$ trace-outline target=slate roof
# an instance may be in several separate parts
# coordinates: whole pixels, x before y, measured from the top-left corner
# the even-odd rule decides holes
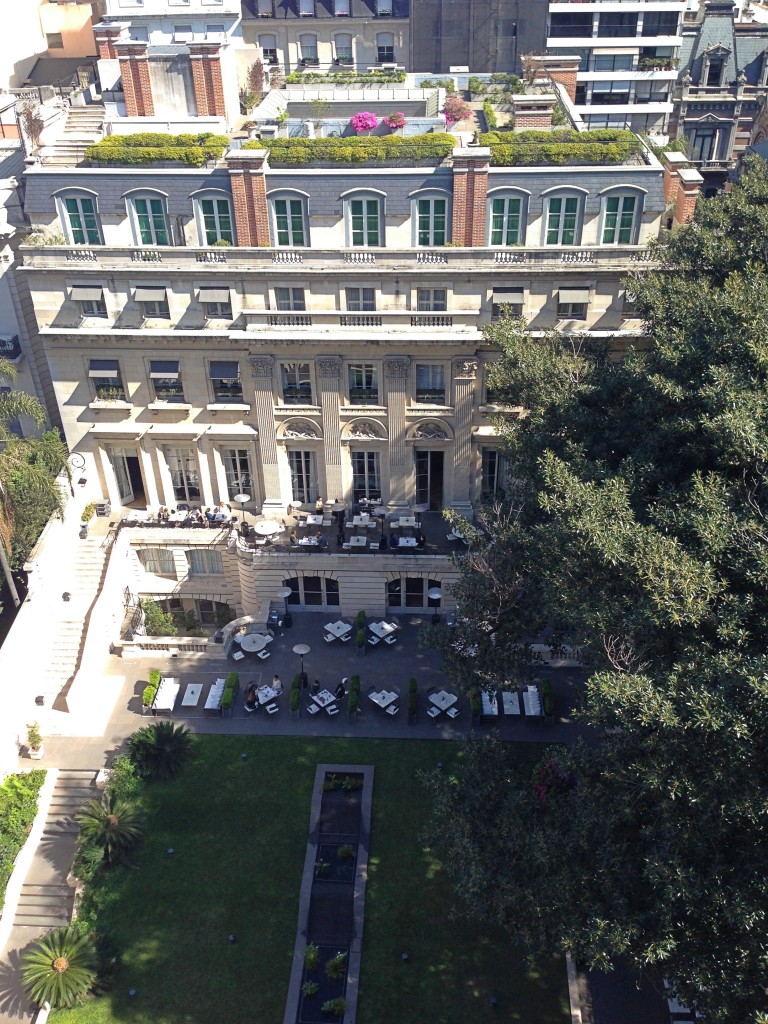
[[[727,51],[724,83],[731,85],[736,83],[741,71],[745,71],[748,85],[758,85],[761,79],[764,52],[768,46],[768,25],[735,23],[733,19],[733,7],[730,0],[708,0],[701,21],[696,24],[695,31],[685,30],[680,51],[680,78],[689,72],[694,85],[701,85],[705,53],[716,47],[722,47]]]
[[[315,11],[314,18],[299,16],[299,0],[274,0],[274,17],[262,19],[267,25],[271,19],[276,21],[285,20],[307,21],[311,24],[314,19],[325,20],[331,19],[343,24],[345,17],[336,18],[333,0],[315,0]],[[376,0],[350,0],[350,18],[375,19],[385,24],[390,18],[376,16]],[[408,18],[410,13],[410,0],[392,0],[392,18]],[[259,19],[258,0],[243,0],[243,14],[245,19]]]

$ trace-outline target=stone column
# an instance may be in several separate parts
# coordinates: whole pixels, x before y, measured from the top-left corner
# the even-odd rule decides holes
[[[155,447],[155,456],[157,463],[159,485],[159,504],[163,504],[169,507],[175,507],[176,502],[171,473],[168,460],[167,449],[174,446],[169,443],[157,443]]]
[[[280,511],[285,509],[287,503],[282,499],[274,409],[273,381],[274,359],[270,356],[249,356],[251,373],[254,378],[254,393],[252,405],[259,434],[259,444],[264,491],[263,507],[264,511]]]
[[[147,507],[157,507],[160,503],[156,476],[150,451],[148,449],[148,439],[142,437],[138,442],[137,450],[142,477],[145,488],[145,494]]]
[[[212,447],[209,437],[204,434],[197,442],[195,446],[198,471],[201,504],[209,507],[215,503],[213,482],[210,467],[211,451]],[[217,488],[218,497],[223,500],[224,491]]]
[[[234,150],[227,154],[227,163],[229,171],[238,244],[242,246],[270,245],[270,235],[265,176],[268,166],[266,150]]]
[[[325,460],[325,499],[344,499],[341,458],[340,382],[342,360],[337,356],[317,358],[316,363],[323,428]]]
[[[220,60],[220,42],[190,42],[188,45],[190,57],[194,92],[198,116],[226,116],[224,94]]]
[[[396,509],[408,507],[408,499],[413,489],[413,462],[406,444],[406,415],[410,361],[409,357],[385,358],[384,365],[386,388],[385,402],[388,414],[390,494],[389,506]]]
[[[474,395],[477,377],[478,363],[476,359],[460,359],[453,362],[454,394],[454,422],[455,436],[453,452],[453,494],[449,506],[469,519],[473,516],[470,500],[471,434]]]
[[[150,81],[147,53],[147,43],[143,41],[119,40],[114,42],[113,47],[118,57],[126,107],[127,117],[145,116],[150,117],[154,116],[154,107]]]

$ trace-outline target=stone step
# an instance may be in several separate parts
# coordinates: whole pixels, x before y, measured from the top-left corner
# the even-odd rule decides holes
[[[23,926],[38,925],[52,928],[68,924],[71,919],[73,903],[73,890],[65,884],[55,884],[37,885],[24,883],[21,888],[18,901],[14,924]]]

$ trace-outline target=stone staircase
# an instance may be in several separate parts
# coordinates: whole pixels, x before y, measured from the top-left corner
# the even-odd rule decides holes
[[[41,651],[40,669],[36,679],[36,694],[44,695],[47,708],[53,706],[56,697],[75,673],[85,642],[85,617],[102,585],[107,563],[107,552],[103,546],[104,538],[97,536],[73,541],[78,545],[73,562],[71,578],[62,582],[62,594],[66,588],[71,597],[68,602],[62,601],[56,619],[49,623],[42,645],[47,649]]]
[[[46,165],[77,166],[82,162],[87,148],[101,139],[103,135],[103,125],[105,117],[105,107],[99,104],[92,104],[81,107],[70,107],[67,113],[67,119],[61,135],[54,145],[45,147],[43,155]]]
[[[44,826],[39,849],[21,889],[14,920],[14,926],[51,929],[68,924],[72,917],[74,891],[66,881],[75,847],[75,839],[78,829],[74,816],[87,800],[99,797],[95,785],[96,770],[61,769],[58,774]],[[45,847],[56,843],[56,857],[51,857]]]

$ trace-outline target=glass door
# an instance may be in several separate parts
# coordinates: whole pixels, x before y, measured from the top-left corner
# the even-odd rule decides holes
[[[127,460],[128,456],[125,450],[121,448],[112,448],[110,454],[110,459],[115,475],[120,499],[123,504],[130,504],[134,499],[134,494]]]
[[[444,452],[440,450],[415,450],[416,487],[416,504],[427,505],[430,511],[438,511],[442,509],[443,499],[443,478]]]

